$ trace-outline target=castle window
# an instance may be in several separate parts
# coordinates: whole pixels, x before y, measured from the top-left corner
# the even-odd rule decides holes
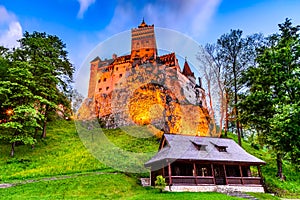
[[[106,91],[109,90],[109,87],[106,87]]]
[[[103,81],[106,82],[106,78],[105,77]]]
[[[119,74],[119,78],[123,77],[122,76],[122,74]]]

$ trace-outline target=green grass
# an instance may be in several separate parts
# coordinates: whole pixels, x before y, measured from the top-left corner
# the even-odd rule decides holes
[[[136,180],[123,174],[103,174],[101,175],[95,175],[79,177],[76,177],[68,179],[51,181],[46,181],[15,186],[11,188],[1,189],[1,194],[0,199],[6,200],[9,199],[78,199],[133,199],[131,200],[152,199],[154,200],[159,199],[211,199],[236,199],[238,198],[229,197],[223,194],[213,193],[169,193],[165,192],[160,194],[158,190],[149,188],[144,188],[137,184]]]
[[[55,122],[49,123],[47,133],[47,138],[39,141],[33,150],[29,145],[25,145],[17,146],[14,158],[9,157],[10,146],[6,144],[0,144],[0,156],[1,154],[0,163],[0,181],[2,182],[17,179],[23,179],[34,178],[57,175],[70,174],[78,172],[112,170],[101,163],[90,154],[84,146],[78,136],[73,122],[61,121],[57,121]]]
[[[95,127],[88,132],[80,130],[81,126],[77,127],[80,133],[79,136],[75,127],[74,122],[58,120],[48,124],[47,139],[40,139],[33,150],[30,146],[22,145],[16,147],[16,153],[14,158],[9,157],[10,146],[7,144],[0,143],[0,183],[16,183],[17,186],[0,190],[0,199],[114,199],[235,199],[226,195],[215,193],[159,193],[158,190],[151,188],[144,188],[140,186],[138,177],[150,175],[146,173],[131,174],[118,172],[118,168],[111,168],[111,163],[99,162],[105,157],[119,166],[126,164],[126,156],[131,155],[137,155],[133,168],[141,166],[145,161],[141,159],[147,159],[157,151],[159,142],[155,137],[147,137],[150,133],[147,127],[125,127],[121,129],[108,130]],[[248,143],[244,141],[242,146],[250,153],[266,161],[267,165],[262,167],[262,171],[266,181],[269,190],[281,196],[295,198],[300,198],[300,176],[293,166],[288,163],[284,163],[284,172],[287,178],[287,182],[282,182],[275,177],[276,171],[276,163],[273,155],[265,149],[256,150]],[[260,199],[279,199],[268,194],[256,194],[251,194]],[[60,180],[45,180],[44,177],[51,177],[55,176],[59,177],[62,175],[68,175],[71,177]],[[120,157],[114,153],[119,153],[120,149],[125,152],[125,157]],[[38,180],[38,182],[23,184],[28,179]],[[111,142],[108,144],[100,145],[104,138]],[[237,140],[235,135],[230,134],[229,136]],[[87,149],[85,145],[90,145]],[[92,150],[92,155],[88,149]],[[94,156],[99,156],[97,160]],[[103,134],[99,134],[102,130]],[[146,135],[139,135],[142,133]]]

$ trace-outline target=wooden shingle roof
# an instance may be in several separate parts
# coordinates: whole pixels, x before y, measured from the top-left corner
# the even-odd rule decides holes
[[[167,160],[192,160],[203,161],[239,163],[246,163],[256,165],[265,164],[265,162],[248,153],[235,142],[231,139],[217,138],[207,137],[193,136],[174,134],[164,134],[161,146],[164,142],[164,146],[159,148],[160,149],[156,155],[152,157],[149,161],[145,163],[146,167],[163,162]]]

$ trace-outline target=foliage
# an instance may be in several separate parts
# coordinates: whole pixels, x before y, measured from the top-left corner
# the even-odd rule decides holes
[[[220,105],[220,127],[222,127],[223,119],[225,114],[225,135],[228,129],[230,121],[235,121],[236,125],[235,126],[239,139],[239,143],[241,146],[241,126],[239,122],[237,105],[239,100],[240,91],[243,89],[244,85],[239,81],[242,74],[248,67],[254,65],[255,63],[256,54],[255,49],[263,44],[263,38],[262,34],[254,34],[249,36],[243,37],[241,30],[230,30],[230,33],[224,34],[217,40],[217,44],[207,44],[205,47],[206,52],[211,57],[204,56],[204,60],[208,60],[208,64],[210,69],[208,78],[212,80],[215,79],[217,87]]]
[[[36,87],[33,92],[47,101],[39,101],[40,105],[38,107],[39,111],[44,114],[44,120],[42,121],[43,129],[42,137],[46,137],[46,127],[48,115],[51,110],[56,110],[59,104],[62,104],[70,108],[70,100],[66,97],[70,96],[70,83],[72,82],[74,69],[67,56],[66,46],[57,36],[49,35],[45,33],[34,32],[31,34],[25,31],[23,38],[19,40],[20,44],[20,48],[16,51],[15,51],[13,56],[15,60],[20,60],[25,61],[32,65],[31,71],[36,83]]]
[[[64,105],[64,110],[70,110],[70,101],[68,97],[68,89],[71,82],[74,70],[67,57],[67,53],[65,49],[65,44],[56,36],[48,35],[44,33],[33,32],[32,34],[25,32],[23,38],[19,40],[20,44],[19,48],[10,50],[0,46],[0,70],[1,74],[0,79],[0,140],[4,140],[11,143],[11,156],[13,156],[16,143],[35,145],[36,141],[36,137],[38,130],[43,129],[42,137],[46,137],[46,125],[51,111],[56,111],[60,105]]]
[[[155,187],[159,189],[161,193],[163,191],[167,184],[166,185],[165,177],[164,179],[162,175],[160,175],[156,177],[155,183]]]
[[[245,74],[243,78],[249,89],[240,105],[243,111],[241,118],[243,122],[248,124],[256,130],[258,134],[258,138],[264,143],[274,149],[277,155],[278,176],[284,179],[282,172],[282,158],[289,159],[293,163],[300,166],[300,127],[299,123],[300,109],[300,65],[299,61],[300,51],[300,38],[298,33],[300,26],[292,26],[291,20],[287,19],[284,23],[279,25],[280,34],[271,35],[268,39],[268,45],[260,49],[257,59],[257,66],[251,67]]]
[[[14,154],[14,146],[16,142],[21,142],[25,144],[34,144],[35,140],[33,136],[35,129],[41,126],[37,122],[43,118],[40,113],[36,112],[35,106],[37,101],[42,100],[40,96],[35,95],[32,90],[36,85],[34,81],[34,78],[28,68],[30,68],[29,64],[25,62],[6,62],[10,64],[10,66],[7,70],[6,77],[0,81],[0,96],[2,96],[1,101],[2,101],[1,108],[2,112],[5,112],[6,116],[2,119],[4,122],[0,124],[0,128],[1,132],[0,138],[10,142],[13,146],[12,147],[11,156],[15,155]]]

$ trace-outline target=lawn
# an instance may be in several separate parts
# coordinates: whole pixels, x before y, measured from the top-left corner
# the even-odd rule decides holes
[[[80,127],[75,128],[74,122],[58,120],[49,123],[47,135],[47,139],[40,139],[33,150],[30,146],[22,145],[16,147],[16,153],[14,158],[9,157],[10,146],[8,144],[0,143],[0,183],[14,183],[18,185],[4,189],[0,189],[0,199],[112,199],[234,199],[223,194],[213,193],[159,193],[156,189],[150,188],[143,188],[138,181],[140,177],[150,176],[148,172],[134,173],[122,173],[118,166],[128,165],[134,168],[142,168],[143,162],[157,151],[159,142],[157,138],[153,137],[149,137],[149,127],[125,127],[121,129],[108,130],[97,127],[93,127],[89,133],[80,130]],[[249,152],[266,161],[268,165],[261,167],[269,190],[285,197],[299,198],[300,188],[300,178],[299,174],[293,166],[288,163],[284,163],[284,171],[287,178],[286,182],[279,181],[275,176],[276,172],[276,163],[274,162],[273,155],[265,149],[255,149],[248,143],[244,141],[243,146]],[[279,199],[268,194],[252,194],[260,199]],[[126,162],[126,156],[137,155],[135,159],[134,163]],[[99,148],[99,143],[100,145],[104,138],[110,142],[108,146],[103,145]],[[122,157],[114,153],[119,153],[120,148],[124,154]],[[35,182],[23,184],[27,180],[35,180]],[[48,180],[55,176],[59,180]],[[229,136],[236,140],[234,134]],[[143,132],[145,137],[138,135]],[[107,163],[106,160],[111,160],[111,163]]]
[[[230,197],[224,194],[214,193],[160,193],[158,190],[149,188],[144,188],[138,184],[135,179],[124,174],[114,173],[116,174],[106,174],[85,176],[81,176],[60,180],[45,181],[20,185],[11,188],[1,189],[1,194],[0,199],[6,200],[11,199],[82,199],[134,199],[138,200],[143,199],[182,199],[234,199],[238,198]]]

